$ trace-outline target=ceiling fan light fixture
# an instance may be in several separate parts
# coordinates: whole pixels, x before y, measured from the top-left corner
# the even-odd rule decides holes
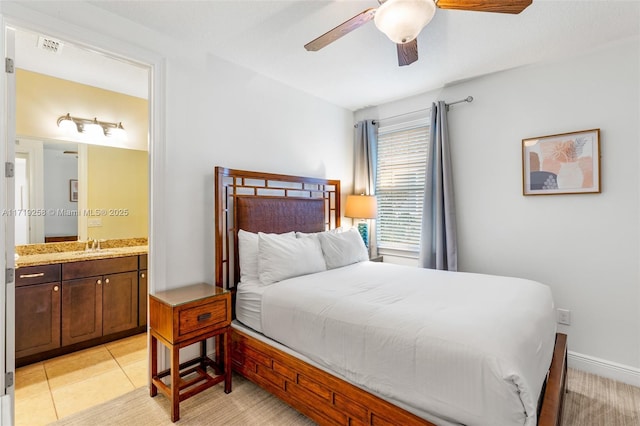
[[[403,44],[411,41],[415,39],[423,28],[430,22],[434,15],[436,10],[435,4],[433,0],[387,0],[376,10],[374,21],[377,28],[396,44]]]

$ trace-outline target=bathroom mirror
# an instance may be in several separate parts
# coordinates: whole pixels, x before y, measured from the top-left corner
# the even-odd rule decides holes
[[[55,141],[45,141],[28,138],[19,138],[16,143],[15,245],[49,242],[71,241],[93,239],[146,238],[148,226],[148,153],[144,151],[104,146]]]

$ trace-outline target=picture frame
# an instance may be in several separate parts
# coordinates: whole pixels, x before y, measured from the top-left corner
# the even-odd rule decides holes
[[[600,152],[600,128],[587,130],[522,139],[522,169],[523,195],[547,195],[601,193]]]
[[[78,202],[78,180],[74,179],[70,179],[69,184],[69,191],[70,201],[73,202]]]

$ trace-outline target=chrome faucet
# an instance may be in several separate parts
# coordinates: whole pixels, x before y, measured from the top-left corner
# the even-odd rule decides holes
[[[91,251],[100,250],[100,243],[98,240],[94,239],[92,240],[87,240],[85,243],[85,251]]]

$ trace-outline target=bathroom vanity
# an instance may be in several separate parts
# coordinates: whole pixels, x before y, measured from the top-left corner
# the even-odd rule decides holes
[[[22,255],[17,260],[15,273],[16,365],[21,366],[142,332],[146,331],[147,315],[147,246],[112,247],[93,251],[76,250]]]

